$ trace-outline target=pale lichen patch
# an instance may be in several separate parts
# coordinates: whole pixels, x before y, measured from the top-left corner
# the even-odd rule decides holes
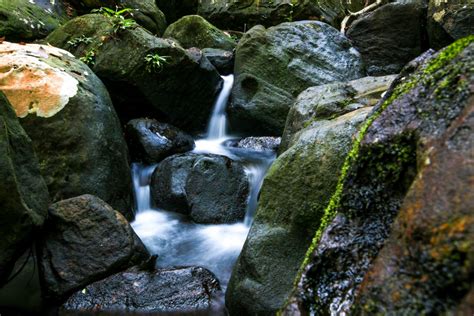
[[[66,52],[56,48],[48,46],[31,44],[26,45],[22,45],[4,42],[0,47],[0,90],[4,92],[7,97],[14,108],[18,117],[25,117],[29,114],[35,114],[39,117],[52,117],[64,108],[68,103],[70,98],[77,94],[79,82],[72,76],[63,70],[58,68],[53,67],[40,59],[45,57],[49,58],[55,58],[66,54]]]

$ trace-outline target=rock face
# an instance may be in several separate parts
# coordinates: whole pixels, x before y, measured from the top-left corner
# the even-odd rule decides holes
[[[193,138],[179,129],[169,124],[159,122],[153,119],[134,119],[127,124],[125,130],[126,138],[133,161],[136,161],[151,164],[159,162],[167,157],[177,153],[181,153],[191,151],[194,147],[194,142]]]
[[[40,175],[38,160],[34,152],[31,140],[21,126],[14,112],[4,94],[0,91],[0,177],[1,181],[0,198],[0,229],[2,237],[0,241],[0,285],[1,287],[9,274],[15,262],[30,245],[34,238],[35,231],[42,225],[47,212],[47,207],[49,203],[49,197],[47,187],[43,179]]]
[[[217,155],[183,154],[173,156],[166,159],[157,166],[152,177],[151,192],[153,200],[158,207],[182,213],[188,213],[195,222],[202,223],[232,223],[243,219],[245,215],[249,186],[248,180],[242,165],[238,161],[233,161],[226,157]]]
[[[74,19],[48,36],[47,41],[53,45],[68,49],[78,57],[88,58],[93,70],[105,83],[114,98],[114,104],[121,119],[125,123],[134,118],[149,116],[162,119],[189,132],[204,131],[213,106],[214,100],[222,85],[222,81],[216,70],[202,54],[186,51],[175,42],[155,37],[141,27],[128,28],[115,33],[109,19],[101,15],[91,14]],[[90,41],[74,45],[72,41],[77,40],[85,35]],[[165,57],[166,61],[160,61],[158,57]]]
[[[96,312],[105,311],[149,312],[189,312],[208,311],[212,309],[214,300],[217,296],[222,295],[219,282],[211,272],[203,268],[197,267],[166,269],[151,272],[141,271],[135,268],[119,273],[90,285],[83,291],[76,292],[62,307],[61,311],[81,312],[92,311]]]
[[[455,40],[462,38],[469,35],[474,34],[474,3],[462,2],[455,1],[443,2],[436,0],[432,0],[429,2],[428,15],[428,30],[430,43],[430,47],[437,49],[447,46]]]
[[[367,71],[369,75],[385,75],[397,73],[411,60],[422,53],[427,45],[424,33],[424,27],[426,16],[426,9],[420,0],[408,3],[392,3],[384,5],[374,11],[364,15],[353,23],[347,32],[347,36],[352,42],[355,48],[360,52],[367,67]]]
[[[283,305],[290,292],[299,267],[316,228],[320,225],[324,209],[334,191],[344,158],[350,149],[351,138],[370,110],[370,108],[363,108],[332,119],[321,120],[304,130],[293,146],[276,159],[267,174],[263,184],[255,218],[244,246],[233,272],[226,295],[226,304],[231,314],[240,315],[272,315]]]
[[[341,82],[318,86],[308,88],[298,96],[295,103],[291,108],[288,114],[280,148],[280,153],[284,152],[292,145],[294,136],[301,130],[308,126],[314,121],[328,119],[347,113],[362,107],[375,105],[381,98],[381,94],[385,92],[396,77],[395,75],[380,77],[367,77],[347,82]]]
[[[4,37],[9,41],[30,41],[46,37],[52,31],[68,20],[66,12],[66,8],[60,0],[52,3],[48,0],[38,0],[34,1],[22,0],[5,0],[0,2],[0,37]]]
[[[178,41],[182,47],[187,48],[195,47],[200,49],[207,48],[213,48],[231,51],[235,48],[236,44],[231,37],[211,24],[199,15],[189,15],[182,18],[168,26],[163,36],[167,38],[172,38]]]
[[[233,73],[234,67],[234,55],[232,52],[224,50],[211,48],[205,48],[201,51],[204,55],[218,71],[222,75],[229,75]]]
[[[472,247],[468,247],[472,239],[472,227],[466,224],[472,220],[472,211],[466,212],[471,202],[455,198],[464,192],[469,195],[472,189],[467,178],[472,171],[472,159],[467,157],[472,150],[470,127],[472,123],[472,100],[474,37],[470,36],[455,43],[432,57],[427,53],[410,64],[403,72],[362,128],[345,163],[338,187],[326,209],[323,224],[319,227],[304,264],[303,274],[287,309],[288,314],[309,311],[323,314],[333,310],[348,312],[357,296],[356,291],[365,277],[361,300],[365,304],[358,307],[362,314],[366,307],[368,313],[392,311],[402,314],[418,314],[441,313],[460,303],[463,297],[469,293],[472,273]],[[398,213],[399,215],[390,237],[391,227]],[[376,258],[385,242],[387,247]],[[375,258],[375,266],[369,268]]]
[[[165,16],[157,6],[154,0],[69,0],[76,11],[80,14],[88,14],[94,9],[98,9],[102,7],[107,7],[112,9],[119,10],[126,8],[133,9],[131,18],[132,18],[139,24],[153,33],[158,35],[162,35],[167,26]]]
[[[85,195],[58,202],[49,207],[49,216],[39,248],[40,273],[46,298],[53,300],[60,300],[93,282],[146,260],[149,256],[148,252],[125,218],[100,199],[90,195]]]
[[[22,125],[31,138],[40,162],[40,170],[48,186],[51,198],[55,201],[84,194],[94,194],[131,218],[130,205],[131,182],[126,143],[123,138],[120,124],[113,107],[106,88],[87,66],[65,51],[48,46],[31,44],[21,45],[4,42],[0,47],[0,66],[2,70],[0,77],[0,88],[9,99]]]
[[[266,29],[261,26],[257,26],[248,31],[240,41],[236,49],[235,70],[236,77],[231,98],[231,104],[228,110],[231,126],[234,131],[255,135],[270,136],[281,136],[289,109],[297,95],[308,87],[332,82],[356,79],[364,76],[362,61],[357,51],[352,48],[349,40],[332,27],[324,23],[311,21],[285,23]]]
[[[322,1],[300,0],[284,0],[264,1],[246,0],[242,1],[222,0],[203,0],[199,2],[198,13],[215,25],[222,29],[245,30],[259,24],[267,27],[276,25],[284,22],[302,20],[320,20],[337,27],[344,16],[347,8],[353,12],[360,10],[364,6],[365,1],[358,0],[349,2],[332,0]]]

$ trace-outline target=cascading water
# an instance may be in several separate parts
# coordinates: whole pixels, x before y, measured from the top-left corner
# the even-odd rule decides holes
[[[225,290],[234,264],[244,244],[257,204],[258,195],[265,174],[275,157],[274,152],[259,152],[251,150],[228,147],[223,144],[232,137],[226,134],[227,119],[225,109],[233,85],[233,75],[223,77],[224,86],[215,103],[206,138],[196,141],[196,147],[193,152],[205,154],[209,153],[227,156],[232,159],[241,161],[244,165],[250,182],[250,191],[245,222],[232,224],[206,225],[193,223],[184,215],[160,209],[151,209],[149,182],[155,166],[144,166],[137,164],[133,164],[133,174],[136,203],[136,220],[131,224],[151,253],[158,255],[157,263],[159,267],[188,266],[202,266],[213,272],[221,282],[221,287]]]

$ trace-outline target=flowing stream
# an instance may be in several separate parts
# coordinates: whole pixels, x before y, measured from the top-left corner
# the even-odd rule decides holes
[[[223,76],[224,86],[216,101],[206,137],[196,141],[195,153],[207,153],[223,155],[243,163],[250,183],[250,191],[246,216],[244,222],[232,224],[213,224],[207,225],[194,223],[185,215],[154,208],[151,203],[149,183],[154,170],[156,166],[144,166],[136,163],[132,167],[135,199],[136,203],[136,217],[132,225],[136,233],[140,237],[151,253],[158,255],[157,263],[158,267],[166,268],[178,266],[202,266],[213,272],[219,280],[224,291],[227,286],[233,266],[241,250],[249,230],[257,204],[258,195],[266,172],[275,158],[275,153],[257,151],[224,146],[225,142],[232,138],[226,131],[227,119],[225,110],[232,87],[233,81],[233,75]]]

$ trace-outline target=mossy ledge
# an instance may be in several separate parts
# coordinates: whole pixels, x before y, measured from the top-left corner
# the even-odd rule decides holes
[[[334,193],[325,209],[320,225],[314,236],[311,244],[307,251],[294,283],[295,288],[297,287],[305,268],[309,263],[314,252],[325,229],[335,216],[339,208],[343,191],[345,187],[345,183],[351,167],[359,158],[361,143],[372,124],[394,101],[418,85],[429,85],[435,82],[445,75],[443,71],[439,71],[445,66],[469,45],[474,42],[474,34],[455,42],[440,52],[424,66],[422,71],[417,74],[413,74],[406,78],[402,78],[395,81],[396,86],[391,91],[379,104],[361,127],[353,143],[351,150],[348,154],[341,169],[341,173]],[[276,315],[282,315],[283,308]],[[288,305],[287,301],[284,306]]]

